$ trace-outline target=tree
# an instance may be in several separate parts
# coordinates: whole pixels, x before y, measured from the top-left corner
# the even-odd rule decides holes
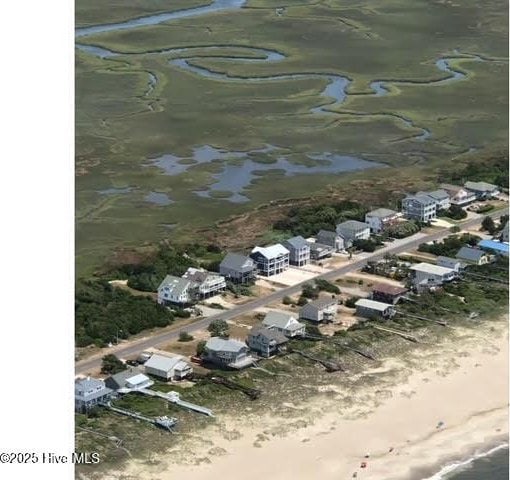
[[[102,359],[101,373],[109,374],[112,375],[118,373],[122,371],[126,368],[123,362],[117,357],[113,354],[106,354]]]
[[[199,357],[204,353],[205,349],[206,341],[204,340],[202,340],[198,342],[196,349],[196,353]]]
[[[318,289],[313,286],[312,284],[308,283],[303,286],[302,291],[302,297],[313,299],[319,298],[318,297]]]
[[[212,321],[209,325],[207,329],[211,334],[211,336],[228,336],[229,332],[229,328],[228,324],[225,320],[221,319],[217,319]]]
[[[293,305],[294,303],[290,296],[284,296],[282,302],[285,305]]]
[[[300,296],[297,302],[298,307],[299,306],[303,306],[307,304],[308,302],[307,298],[303,296]]]
[[[182,330],[179,334],[178,342],[188,342],[193,340],[195,338],[187,332],[183,331]]]
[[[344,302],[344,305],[349,308],[355,308],[355,304],[359,298],[359,297],[354,296],[356,297],[351,297]]]
[[[496,226],[494,221],[491,217],[487,216],[482,220],[482,229],[487,231],[491,234],[493,234],[496,230]]]

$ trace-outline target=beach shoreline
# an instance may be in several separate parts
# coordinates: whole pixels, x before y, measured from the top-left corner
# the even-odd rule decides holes
[[[349,406],[344,405],[345,393],[334,383],[303,404],[281,403],[296,413],[291,417],[283,418],[258,412],[247,413],[240,418],[233,415],[223,416],[197,435],[183,435],[176,446],[162,454],[152,454],[153,465],[148,465],[147,459],[132,459],[122,469],[109,471],[101,475],[102,479],[138,478],[142,480],[205,480],[219,476],[226,480],[238,478],[241,471],[243,480],[254,480],[266,475],[275,480],[341,479],[376,480],[436,480],[438,473],[447,466],[462,462],[508,441],[508,325],[505,319],[462,332],[452,341],[447,340],[423,352],[414,351],[403,360],[389,358],[378,367],[362,373],[362,377],[388,372],[392,373],[391,381],[385,378],[376,384],[364,387]]]

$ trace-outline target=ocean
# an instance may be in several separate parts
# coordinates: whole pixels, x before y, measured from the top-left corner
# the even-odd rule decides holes
[[[494,448],[487,452],[462,462],[460,462],[445,466],[442,470],[428,480],[509,480],[509,452],[508,445],[503,445]]]

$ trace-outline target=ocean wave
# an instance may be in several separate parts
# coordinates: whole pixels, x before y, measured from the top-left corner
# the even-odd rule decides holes
[[[495,453],[500,450],[504,449],[508,449],[509,445],[508,443],[504,443],[494,447],[489,450],[484,452],[478,453],[465,460],[454,462],[443,467],[440,471],[429,477],[422,479],[425,480],[445,480],[450,477],[448,475],[463,469],[477,459],[489,456]]]

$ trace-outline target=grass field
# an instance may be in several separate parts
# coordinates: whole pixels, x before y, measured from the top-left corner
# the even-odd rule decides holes
[[[286,2],[285,14],[277,16],[273,2],[266,0],[250,0],[246,8],[168,22],[164,24],[85,37],[79,41],[121,52],[138,54],[101,59],[76,51],[76,184],[77,274],[91,273],[116,247],[187,235],[194,227],[201,227],[269,201],[345,189],[353,179],[364,179],[368,184],[406,172],[419,178],[423,171],[452,160],[473,146],[480,155],[488,148],[506,147],[508,134],[507,115],[508,56],[506,2],[492,0],[481,5],[472,0],[461,3],[419,0],[363,1],[356,4],[340,0]],[[199,198],[194,192],[214,183],[225,166],[243,160],[221,159],[193,165],[178,175],[164,175],[161,169],[149,166],[149,160],[166,153],[189,158],[194,147],[209,145],[228,151],[250,151],[269,145],[278,147],[277,153],[256,154],[261,165],[273,162],[282,151],[290,162],[313,164],[306,154],[332,152],[385,163],[393,168],[367,170],[363,173],[284,176],[282,172],[263,173],[242,192],[251,202],[237,204],[221,199],[229,192],[216,192],[216,198]],[[193,56],[192,64],[232,76],[252,77],[302,73],[327,73],[350,78],[347,100],[341,105],[330,105],[331,114],[310,113],[312,109],[333,100],[320,95],[328,83],[326,78],[302,77],[290,80],[254,82],[212,80],[169,65],[169,57]],[[140,0],[129,7],[112,1],[108,11],[97,2],[77,2],[77,25],[107,23],[208,2],[169,2]],[[467,76],[463,80],[441,84],[391,83],[391,81],[432,82],[449,76],[436,68],[435,63],[442,56],[459,57],[450,64]],[[217,56],[256,57],[242,46],[276,50],[286,57],[280,62],[246,62]],[[165,193],[174,202],[163,207],[144,200],[149,192]],[[222,46],[215,50],[200,47],[181,54],[147,54],[164,48]],[[380,98],[371,94],[370,81],[387,81],[389,94]],[[97,191],[131,186],[130,192],[105,195]],[[425,141],[415,139],[421,128],[429,129],[432,137]],[[489,61],[476,61],[461,54],[480,54]],[[401,116],[413,122],[414,128],[402,122]],[[153,89],[149,73],[158,79]]]

